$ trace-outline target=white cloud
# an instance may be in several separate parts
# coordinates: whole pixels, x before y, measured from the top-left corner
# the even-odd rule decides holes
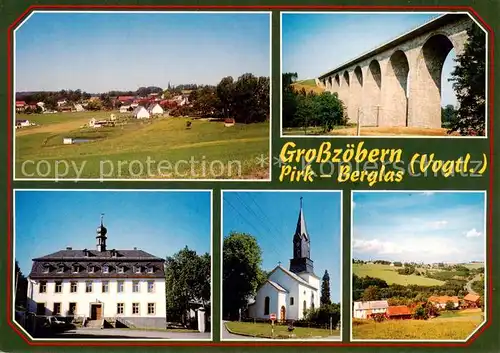
[[[478,237],[482,235],[482,233],[477,231],[476,228],[472,228],[472,229],[466,232],[465,234],[467,238],[469,238]]]
[[[361,253],[373,253],[381,255],[386,254],[384,255],[399,254],[403,251],[403,248],[393,242],[387,241],[381,241],[377,239],[368,240],[360,239],[354,240],[353,249]]]

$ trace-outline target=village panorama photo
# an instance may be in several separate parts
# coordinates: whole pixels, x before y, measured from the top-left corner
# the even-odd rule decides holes
[[[263,340],[340,341],[341,334],[341,192],[337,191],[224,191],[222,198],[223,211],[222,270],[222,315],[221,340]]]
[[[351,340],[465,341],[486,322],[487,305],[486,290],[487,277],[486,250],[486,193],[481,191],[354,191],[352,195],[352,325]]]
[[[69,12],[33,11],[14,31],[14,85],[13,92],[14,178],[26,180],[232,180],[270,180],[270,123],[271,17],[269,12],[239,12],[73,11]]]
[[[211,298],[211,191],[149,191],[33,190],[15,190],[14,272],[12,318],[22,334],[32,339],[55,340],[210,340],[212,331]]]

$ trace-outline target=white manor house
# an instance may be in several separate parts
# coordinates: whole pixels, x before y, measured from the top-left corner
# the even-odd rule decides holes
[[[96,250],[75,250],[69,247],[51,254],[33,259],[32,269],[28,277],[28,310],[38,315],[59,316],[66,317],[70,316],[84,318],[87,326],[104,327],[106,321],[126,326],[166,328],[165,275],[164,264],[165,260],[138,249],[128,250],[107,249],[107,232],[101,216],[101,224],[97,229]]]

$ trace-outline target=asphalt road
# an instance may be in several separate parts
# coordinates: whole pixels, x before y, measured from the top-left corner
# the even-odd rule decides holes
[[[152,331],[127,329],[86,329],[79,329],[71,330],[58,334],[57,337],[64,338],[99,338],[132,339],[160,339],[183,340],[206,340],[211,338],[210,332],[203,333],[189,332]]]

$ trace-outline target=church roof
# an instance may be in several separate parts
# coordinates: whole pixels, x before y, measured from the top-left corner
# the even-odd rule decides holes
[[[268,279],[267,282],[277,289],[279,291],[287,293],[288,291],[275,282],[272,281]]]
[[[314,289],[318,289],[310,284],[302,278],[294,273],[290,271],[285,268],[280,264],[271,271],[270,275],[278,269],[280,269],[295,280],[301,284]]]
[[[296,228],[296,235],[304,236],[306,240],[309,240],[309,233],[308,235],[304,214],[302,204],[302,198],[301,198],[299,215]]]

